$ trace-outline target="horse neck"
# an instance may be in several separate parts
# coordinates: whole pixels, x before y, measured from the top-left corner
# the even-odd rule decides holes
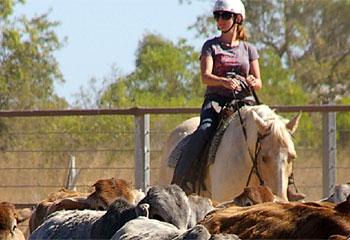
[[[255,126],[252,122],[244,122],[244,127],[247,134],[247,138],[246,139],[243,133],[243,129],[239,119],[235,118],[231,123],[224,136],[223,141],[228,147],[229,155],[241,163],[240,166],[246,166],[242,168],[245,170],[247,166],[252,167],[252,160],[249,153],[254,154],[256,145],[257,137],[258,132]],[[231,164],[232,160],[231,158],[224,158],[224,160],[228,161],[227,164]]]

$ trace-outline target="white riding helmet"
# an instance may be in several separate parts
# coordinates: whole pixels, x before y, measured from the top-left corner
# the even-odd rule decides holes
[[[214,12],[219,11],[223,11],[230,12],[236,14],[240,14],[242,17],[244,21],[245,17],[245,8],[241,0],[217,0],[214,6],[213,11]]]

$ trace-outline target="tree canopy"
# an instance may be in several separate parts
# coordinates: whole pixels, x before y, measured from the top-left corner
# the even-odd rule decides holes
[[[150,106],[153,104],[159,105],[160,99],[164,99],[163,103],[172,102],[176,97],[180,100],[179,104],[186,102],[191,102],[193,98],[198,99],[202,94],[203,89],[199,77],[199,65],[198,60],[199,56],[192,46],[188,45],[184,39],[180,39],[176,44],[170,41],[157,34],[147,33],[140,41],[136,53],[135,70],[126,76],[122,76],[114,75],[115,79],[101,98],[101,104],[111,106],[119,106],[124,104]]]
[[[1,25],[0,48],[0,109],[31,109],[57,107],[62,107],[67,106],[66,102],[55,95],[53,83],[65,81],[63,77],[53,53],[61,48],[62,44],[55,33],[54,29],[58,24],[58,22],[50,22],[47,18],[47,13],[29,19],[25,16],[15,17],[10,15],[13,13],[13,6],[17,3],[22,3],[25,1],[0,0],[0,21]]]

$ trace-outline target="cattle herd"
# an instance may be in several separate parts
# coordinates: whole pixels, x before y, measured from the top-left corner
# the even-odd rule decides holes
[[[231,201],[218,203],[207,198],[195,195],[186,195],[178,185],[152,186],[146,193],[132,188],[125,180],[112,178],[99,180],[93,185],[95,191],[88,193],[81,193],[64,189],[51,194],[33,209],[16,209],[14,204],[6,202],[0,203],[0,240],[49,239],[99,239],[128,240],[149,239],[153,240],[164,239],[197,239],[201,240],[216,239],[350,239],[350,186],[346,184],[337,186],[334,193],[329,198],[311,202],[285,202],[273,195],[269,188],[263,186],[245,188],[240,195]],[[17,224],[29,218],[29,233],[23,234]]]

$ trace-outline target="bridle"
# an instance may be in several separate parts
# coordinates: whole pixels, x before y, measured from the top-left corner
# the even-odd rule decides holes
[[[247,134],[246,129],[244,125],[242,117],[241,116],[240,109],[237,105],[237,112],[239,117],[240,123],[245,140],[247,145],[247,149],[251,159],[252,163],[252,167],[248,176],[247,182],[246,183],[246,187],[249,186],[250,181],[253,173],[255,173],[259,180],[260,185],[263,186],[265,185],[264,181],[262,178],[260,173],[258,169],[258,164],[257,159],[258,161],[258,156],[261,150],[261,142],[264,138],[270,134],[270,132],[267,133],[263,135],[263,134],[258,133],[257,142],[256,140],[254,155],[253,155],[249,149]]]
[[[253,164],[249,174],[248,177],[246,184],[246,187],[248,187],[253,173],[255,173],[259,180],[260,185],[263,186],[265,185],[264,181],[261,176],[258,169],[258,164],[257,159],[258,161],[258,156],[261,150],[261,140],[262,140],[270,133],[263,135],[259,133],[258,134],[257,140],[255,146],[255,151],[254,156],[249,149],[249,148],[247,149],[248,151]],[[247,138],[245,135],[245,137],[247,143]]]

